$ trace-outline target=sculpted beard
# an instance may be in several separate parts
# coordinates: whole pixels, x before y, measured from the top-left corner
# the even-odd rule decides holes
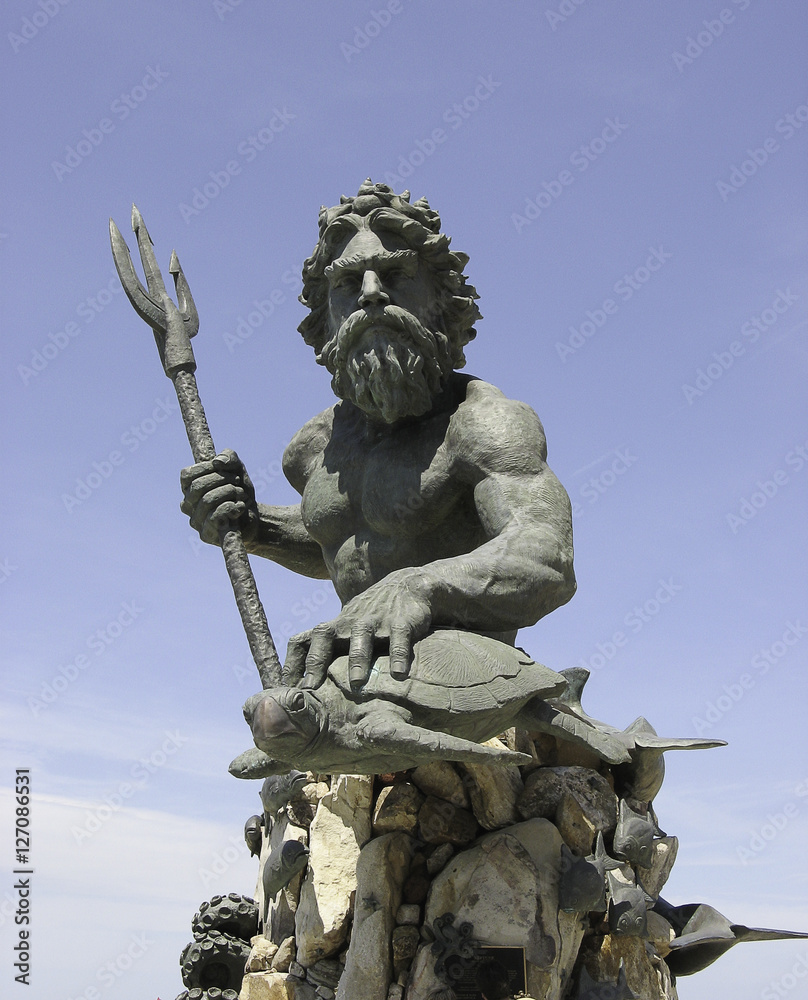
[[[448,338],[442,332],[428,329],[412,314],[400,307],[389,305],[377,316],[370,316],[362,310],[352,314],[324,346],[321,355],[321,361],[332,374],[332,387],[337,396],[349,400],[371,416],[378,416],[390,424],[405,416],[420,416],[430,409],[444,379],[452,369],[451,354]]]

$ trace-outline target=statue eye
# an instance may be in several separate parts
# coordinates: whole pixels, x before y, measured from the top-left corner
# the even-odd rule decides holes
[[[306,708],[306,698],[302,691],[297,691],[292,696],[289,703],[290,710],[294,712],[300,712]]]
[[[333,283],[334,287],[351,290],[361,287],[361,276],[355,272],[347,271],[339,274]]]

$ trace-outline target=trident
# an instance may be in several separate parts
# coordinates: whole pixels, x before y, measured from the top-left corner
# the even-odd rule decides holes
[[[133,204],[131,220],[147,282],[147,289],[141,284],[134,267],[127,244],[114,221],[110,218],[110,240],[115,265],[124,290],[136,312],[152,328],[164,371],[174,385],[195,463],[211,461],[217,453],[199,395],[195,375],[196,363],[190,340],[198,332],[199,318],[188,284],[175,251],[171,255],[169,270],[173,277],[179,309],[168,294],[154,254],[152,241],[139,210]],[[240,531],[232,522],[224,520],[219,523],[219,541],[245,632],[264,689],[281,685],[281,667]]]

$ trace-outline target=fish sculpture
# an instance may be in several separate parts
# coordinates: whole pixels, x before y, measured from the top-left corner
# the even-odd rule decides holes
[[[692,975],[705,969],[738,943],[749,941],[764,941],[808,938],[808,933],[748,927],[744,925],[731,923],[724,915],[708,904],[695,903],[673,906],[660,897],[653,908],[673,926],[676,936],[670,945],[670,951],[664,960],[674,976]]]
[[[273,821],[279,811],[293,798],[297,795],[308,780],[308,773],[293,769],[287,773],[266,777],[259,792],[264,812],[264,832],[267,836],[271,830]]]
[[[562,856],[561,873],[559,881],[559,906],[564,912],[573,913],[605,912],[607,908],[606,889],[606,872],[620,866],[620,862],[608,856],[604,845],[603,834],[599,831],[597,836],[595,853],[585,858],[578,857],[563,843],[561,848]]]
[[[244,839],[250,851],[250,856],[260,855],[262,843],[262,834],[263,818],[257,814],[249,817],[245,823],[244,832]]]
[[[296,840],[286,840],[280,850],[268,858],[262,873],[262,883],[264,894],[264,922],[266,922],[268,906],[269,902],[274,900],[278,893],[289,884],[294,877],[305,868],[308,861],[309,851],[306,845]]]
[[[640,885],[626,883],[617,878],[610,872],[607,876],[609,887],[608,920],[611,933],[622,936],[641,937],[648,937],[647,920],[647,912],[649,904],[654,905],[654,900]]]
[[[618,817],[613,843],[613,852],[615,856],[637,867],[650,868],[653,860],[653,851],[654,837],[658,828],[650,819],[647,812],[645,816],[633,810],[625,799],[621,799],[619,806]]]
[[[646,719],[640,717],[624,730],[620,730],[588,715],[581,705],[582,692],[591,673],[585,668],[575,667],[560,671],[567,681],[567,689],[558,696],[546,699],[552,707],[569,713],[573,718],[592,727],[622,744],[628,752],[630,760],[613,766],[613,772],[620,794],[646,803],[651,802],[661,787],[664,778],[665,768],[663,754],[670,750],[704,749],[727,745],[725,741],[690,738],[661,738]]]

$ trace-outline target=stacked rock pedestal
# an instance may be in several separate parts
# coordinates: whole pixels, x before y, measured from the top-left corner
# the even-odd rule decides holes
[[[248,963],[240,1000],[430,1000],[476,966],[486,948],[524,948],[527,996],[542,1000],[589,996],[594,987],[613,986],[615,996],[670,1000],[677,995],[664,959],[675,934],[671,925],[651,908],[675,861],[677,840],[660,834],[647,802],[631,800],[621,807],[621,784],[612,768],[584,750],[543,735],[534,739],[512,730],[502,736],[508,746],[530,753],[534,763],[523,767],[454,764],[438,760],[405,772],[382,775],[313,775],[296,796],[279,810],[261,848],[261,869],[275,865],[284,843],[294,839],[308,844],[308,865],[271,899],[263,896],[264,877],[259,873],[257,896],[262,921]],[[623,849],[622,858],[614,858],[615,844]]]

